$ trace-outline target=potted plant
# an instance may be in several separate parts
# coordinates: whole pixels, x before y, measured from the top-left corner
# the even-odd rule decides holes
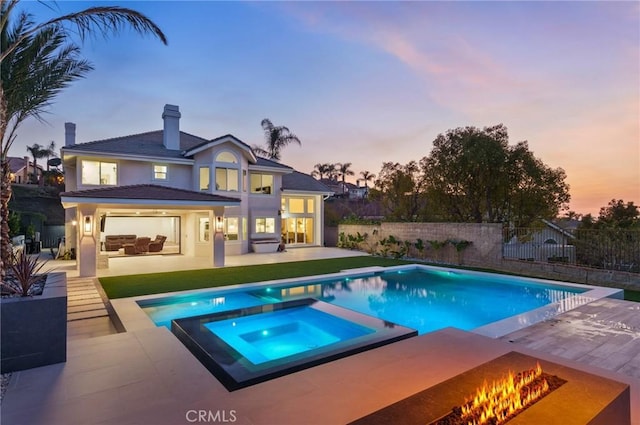
[[[40,273],[45,264],[38,261],[38,257],[28,255],[22,250],[14,256],[6,275],[6,279],[1,283],[2,291],[0,318],[2,325],[0,329],[0,355],[1,373],[7,373],[66,361],[67,305],[66,274],[49,272],[45,275]]]

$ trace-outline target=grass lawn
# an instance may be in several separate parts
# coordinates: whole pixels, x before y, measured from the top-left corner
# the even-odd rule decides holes
[[[640,291],[631,290],[625,289],[624,292],[624,299],[630,301],[640,302]]]
[[[108,277],[99,278],[101,284],[110,299],[196,289],[208,288],[239,284],[333,273],[348,269],[375,266],[390,266],[406,264],[415,264],[416,262],[369,256],[363,256],[271,264],[181,271]],[[640,302],[640,291],[624,290],[624,300]],[[467,269],[518,276],[517,274],[509,273],[487,269],[469,268]],[[446,267],[459,267],[449,265]]]
[[[334,273],[346,269],[375,266],[392,266],[413,263],[407,261],[376,257],[362,256],[364,257],[353,257],[247,266],[182,271],[159,273],[131,275],[99,278],[101,284],[110,299],[186,290],[216,287],[237,284],[316,275],[321,274]]]

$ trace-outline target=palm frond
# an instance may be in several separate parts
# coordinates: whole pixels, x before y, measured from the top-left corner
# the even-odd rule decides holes
[[[108,6],[106,7],[92,7],[79,12],[70,13],[30,27],[27,31],[22,32],[16,41],[19,45],[24,40],[39,32],[51,27],[60,26],[64,28],[64,24],[73,24],[76,33],[82,41],[89,36],[93,36],[97,33],[106,38],[110,35],[120,33],[127,27],[140,34],[151,34],[161,40],[163,44],[167,44],[167,38],[160,28],[152,21],[144,15],[134,10],[122,7]],[[16,45],[10,45],[0,53],[0,61],[4,61],[5,57],[9,55]],[[8,14],[3,7],[2,14],[3,29],[9,22],[4,16]],[[67,39],[68,34],[64,33]]]

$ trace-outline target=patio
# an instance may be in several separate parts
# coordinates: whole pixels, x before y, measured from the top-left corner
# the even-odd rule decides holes
[[[2,424],[193,424],[201,413],[211,420],[250,424],[338,424],[352,421],[511,351],[518,352],[599,375],[631,385],[632,423],[640,425],[640,327],[638,311],[640,304],[606,299],[563,314],[554,321],[540,323],[497,340],[451,328],[409,339],[229,393],[188,351],[166,328],[155,328],[91,338],[68,340],[68,362],[55,365],[14,373],[2,405]],[[335,249],[307,248],[281,253],[241,256],[242,264],[290,261],[360,253]],[[197,262],[187,264],[178,256],[168,256],[153,264],[123,263],[109,270],[123,274],[146,270],[161,271],[165,261],[174,261],[186,268],[197,268]],[[227,257],[228,266],[234,258]]]

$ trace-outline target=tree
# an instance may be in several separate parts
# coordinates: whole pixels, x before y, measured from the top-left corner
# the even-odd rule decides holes
[[[354,171],[350,170],[352,163],[348,162],[346,163],[340,163],[336,164],[337,168],[337,170],[341,179],[344,188],[345,182],[346,176],[351,176],[355,175]]]
[[[376,175],[366,170],[360,172],[361,180],[364,181],[365,187],[368,188],[368,182],[373,181],[375,180]]]
[[[301,146],[301,142],[298,137],[294,134],[285,126],[274,126],[270,119],[264,118],[261,123],[265,136],[265,148],[253,145],[252,148],[256,154],[277,161],[279,161],[281,157],[281,150],[291,143],[296,143]]]
[[[612,199],[607,206],[601,208],[599,213],[598,222],[599,227],[615,227],[629,229],[640,228],[640,209],[631,201],[626,203],[621,199],[618,200]]]
[[[81,40],[96,34],[107,36],[118,33],[128,27],[141,34],[151,34],[166,44],[166,37],[157,25],[139,12],[127,8],[115,7],[92,7],[79,12],[71,13],[37,24],[29,12],[15,10],[20,0],[3,0],[0,4],[0,138],[1,199],[0,216],[0,270],[3,280],[10,260],[11,253],[8,236],[9,229],[8,222],[9,217],[8,204],[11,197],[11,184],[9,175],[8,152],[16,137],[16,130],[23,121],[32,117],[44,122],[43,115],[59,93],[73,82],[83,77],[93,69],[90,63],[80,57],[80,47],[71,39],[74,34]]]
[[[50,147],[55,145],[54,141],[50,143],[49,147],[44,147],[37,143],[27,147],[27,151],[29,151],[33,158],[33,168],[32,183],[43,183],[43,179],[39,179],[37,168],[37,160],[39,159],[48,158],[54,154],[54,150]],[[49,167],[47,166],[47,172]]]
[[[509,222],[518,226],[526,226],[540,218],[554,218],[565,207],[570,198],[564,170],[549,168],[529,150],[526,142],[521,142],[514,146],[509,146],[507,128],[501,124],[482,129],[467,127],[448,130],[446,134],[440,134],[433,143],[434,147],[429,156],[422,159],[420,163],[426,179],[433,205],[439,206],[442,219],[466,222]]]
[[[419,166],[414,160],[405,165],[389,162],[384,162],[375,184],[378,190],[374,191],[374,198],[378,199],[381,203],[387,218],[391,220],[406,221],[418,221],[423,220],[426,216],[426,210],[427,200],[425,194],[425,180]]]
[[[314,169],[311,173],[311,176],[316,177],[320,180],[322,180],[326,174],[328,177],[328,174],[330,170],[330,164],[326,163],[317,163],[319,164],[315,164]]]

